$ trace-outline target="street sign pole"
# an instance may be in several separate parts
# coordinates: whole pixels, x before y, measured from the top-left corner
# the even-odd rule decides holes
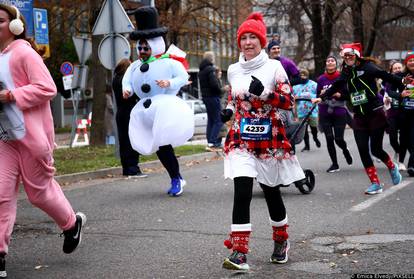
[[[74,93],[73,89],[70,89],[72,101],[73,112],[71,130],[71,134],[69,147],[72,148],[73,146],[73,142],[77,126],[76,124],[77,122],[77,112],[78,108],[77,106],[76,97],[74,94]]]
[[[115,34],[114,17],[113,0],[109,0],[110,8],[109,12],[110,14],[110,26],[111,44],[112,52],[111,50],[112,63],[111,76],[111,80],[113,79],[114,75],[114,70],[116,65],[115,42],[115,38],[114,36]],[[116,122],[117,106],[114,92],[112,87],[111,90],[112,92],[111,97],[113,105],[113,111],[114,113],[112,121],[115,140],[115,154],[117,158],[120,158],[119,141],[117,124]]]
[[[105,68],[111,69],[111,78],[113,78],[113,72],[116,65],[120,59],[130,57],[130,47],[128,42],[120,34],[132,32],[135,29],[119,0],[105,0],[102,6],[92,31],[92,35],[106,35],[100,44],[99,52],[100,60]],[[117,108],[113,91],[112,92],[112,99],[114,111],[114,115],[113,124],[115,136],[116,152],[117,157],[119,157],[119,148],[118,133],[115,118]],[[123,50],[119,51],[117,43],[118,41],[122,45],[123,40],[128,44],[127,51]],[[109,62],[104,58],[110,57]],[[106,63],[102,62],[104,59]]]

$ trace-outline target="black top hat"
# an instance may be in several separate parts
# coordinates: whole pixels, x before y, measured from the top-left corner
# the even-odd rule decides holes
[[[137,27],[137,29],[131,32],[129,36],[131,40],[148,39],[157,37],[165,35],[168,31],[168,27],[158,27],[158,14],[157,10],[153,7],[148,6],[144,6],[136,9],[128,14],[134,14]]]

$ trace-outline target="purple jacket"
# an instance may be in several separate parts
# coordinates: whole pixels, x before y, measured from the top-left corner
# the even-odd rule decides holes
[[[341,98],[340,100],[333,98],[325,101],[319,104],[319,115],[323,117],[327,117],[332,116],[342,117],[347,114],[347,110],[345,105],[345,101]],[[317,96],[319,96],[322,90],[330,87],[339,76],[339,72],[335,72],[334,74],[330,75],[325,73],[318,77],[317,82]]]
[[[298,77],[299,75],[299,71],[296,65],[293,61],[288,58],[281,56],[280,56],[278,60],[280,61],[288,76],[289,80],[292,80],[293,77]]]

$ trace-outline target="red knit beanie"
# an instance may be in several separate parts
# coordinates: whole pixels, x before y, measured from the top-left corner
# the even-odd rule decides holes
[[[414,50],[410,50],[412,51],[408,51],[404,60],[404,64],[407,65],[408,60],[411,60],[409,59],[414,58]]]
[[[241,36],[246,33],[252,33],[256,35],[259,39],[262,48],[264,48],[266,44],[266,27],[263,19],[263,15],[259,12],[252,12],[248,17],[240,26],[237,32],[237,40],[238,46],[240,49],[240,44]]]

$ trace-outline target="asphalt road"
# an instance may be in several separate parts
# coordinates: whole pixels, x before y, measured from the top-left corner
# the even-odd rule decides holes
[[[316,176],[316,188],[310,195],[303,195],[293,186],[282,189],[289,217],[291,247],[288,264],[275,265],[268,262],[272,249],[271,232],[266,205],[259,187],[255,189],[251,209],[251,218],[253,226],[248,260],[251,270],[247,273],[237,273],[222,269],[222,260],[230,253],[222,244],[230,230],[233,193],[233,183],[223,179],[223,163],[221,159],[206,161],[192,161],[182,164],[182,173],[188,183],[182,196],[178,198],[171,198],[166,193],[169,182],[167,174],[162,171],[153,173],[147,178],[135,180],[119,179],[96,180],[65,187],[65,193],[76,209],[85,213],[88,218],[81,247],[71,255],[66,255],[61,252],[63,239],[59,237],[60,231],[48,216],[28,203],[24,197],[19,199],[17,219],[7,261],[9,278],[370,278],[354,276],[352,274],[390,274],[414,277],[414,211],[412,206],[414,197],[414,180],[406,177],[400,186],[392,186],[388,172],[382,163],[376,163],[380,178],[385,185],[384,194],[366,197],[363,192],[369,183],[359,159],[351,132],[347,130],[346,136],[355,162],[352,166],[347,166],[342,155],[338,154],[342,171],[332,174],[324,172],[330,166],[326,147],[316,149],[312,143],[310,152],[298,153],[302,166],[313,170]]]

